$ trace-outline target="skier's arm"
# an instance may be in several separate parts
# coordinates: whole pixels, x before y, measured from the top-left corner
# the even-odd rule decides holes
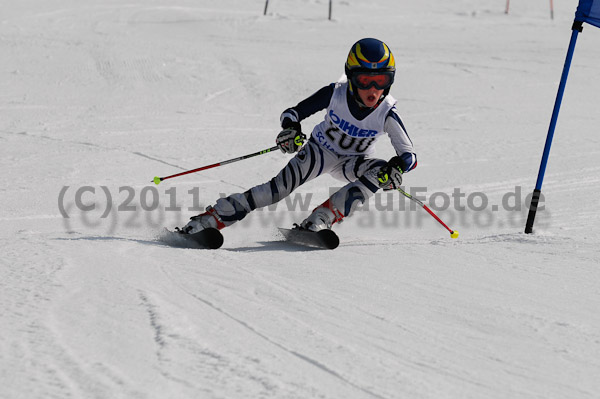
[[[417,157],[414,151],[413,143],[408,135],[395,106],[388,113],[384,126],[385,131],[387,132],[398,157],[399,157],[400,166],[403,172],[407,172],[417,167]]]
[[[307,118],[313,114],[326,108],[329,104],[334,91],[335,83],[329,85],[322,88],[318,91],[295,106],[287,109],[283,112],[280,119],[282,128],[288,128],[294,123],[298,123]]]

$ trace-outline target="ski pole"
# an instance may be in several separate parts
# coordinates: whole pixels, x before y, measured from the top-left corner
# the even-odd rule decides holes
[[[415,202],[421,206],[424,209],[436,220],[450,232],[450,236],[454,239],[458,238],[459,234],[457,230],[453,230],[448,227],[430,208],[421,201],[410,194],[406,192],[400,188],[396,189],[402,194],[411,200]]]
[[[168,179],[192,173],[216,167],[239,161],[247,159],[256,156],[260,155],[265,154],[278,149],[278,146],[273,146],[273,147],[250,154],[224,161],[201,167],[191,170],[168,176],[162,177],[155,176],[152,182],[153,182],[157,185],[162,181]]]

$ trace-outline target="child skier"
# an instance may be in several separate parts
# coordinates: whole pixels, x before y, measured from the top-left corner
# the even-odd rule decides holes
[[[274,178],[243,193],[237,193],[217,200],[215,205],[207,207],[207,212],[193,217],[187,225],[177,231],[183,234],[192,234],[209,227],[221,229],[243,219],[251,211],[278,202],[304,183],[326,173],[348,183],[317,208],[300,224],[299,228],[314,231],[328,229],[351,213],[358,203],[363,203],[379,189],[389,190],[398,188],[402,182],[402,174],[414,169],[417,165],[416,154],[395,107],[396,101],[389,93],[395,74],[395,63],[393,55],[386,44],[377,39],[365,38],[357,42],[352,46],[345,64],[345,79],[324,87],[294,107],[286,109],[280,117],[282,129],[276,139],[276,143],[282,152],[296,155]],[[371,157],[374,142],[384,133],[388,134],[397,155],[387,161]],[[305,146],[300,122],[311,115],[325,108],[326,112],[324,120],[315,126]]]

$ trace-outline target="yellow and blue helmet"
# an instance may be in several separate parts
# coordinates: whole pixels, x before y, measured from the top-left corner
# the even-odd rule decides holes
[[[349,82],[350,91],[356,95],[354,88],[366,89],[373,86],[379,89],[384,89],[384,96],[388,94],[391,86],[393,84],[395,73],[395,61],[392,53],[388,46],[383,42],[377,39],[371,38],[365,38],[356,42],[352,47],[348,55],[345,65],[345,72]]]

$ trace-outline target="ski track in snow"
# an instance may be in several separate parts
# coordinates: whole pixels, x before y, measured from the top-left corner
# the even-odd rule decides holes
[[[372,2],[360,0],[333,3],[333,21],[327,21],[327,1],[270,2],[266,17],[262,1],[229,0],[219,3],[175,1],[122,4],[117,1],[83,0],[75,4],[37,1],[6,3],[0,17],[0,165],[5,184],[0,187],[0,309],[0,398],[491,398],[595,398],[600,390],[600,360],[598,185],[598,76],[600,31],[590,26],[580,35],[543,186],[546,210],[537,214],[535,235],[523,234],[527,195],[532,192],[577,1],[555,2],[555,20],[550,21],[546,4],[515,2],[506,16],[503,3],[490,0]],[[456,241],[419,207],[410,211],[408,199],[393,196],[386,212],[380,202],[334,226],[342,242],[334,252],[304,248],[280,241],[275,227],[298,222],[328,196],[328,186],[340,184],[327,177],[306,184],[293,193],[311,199],[292,209],[283,200],[277,208],[251,214],[241,224],[224,230],[225,245],[215,252],[188,247],[161,229],[179,226],[217,198],[268,181],[290,158],[277,152],[154,185],[149,180],[270,147],[279,128],[279,113],[340,77],[350,44],[367,35],[381,38],[391,46],[399,68],[392,91],[419,157],[419,167],[404,177],[408,188],[427,187],[426,196],[461,189],[463,206],[471,193],[483,193],[490,202],[486,210],[439,210],[440,217],[461,233]],[[98,206],[97,213],[78,211],[73,198],[78,187],[96,187],[96,194],[87,191],[81,201]],[[142,191],[157,194],[161,205],[152,211],[141,210]],[[123,186],[133,189],[135,212],[124,211]],[[377,146],[377,156],[388,159],[393,152],[384,137]],[[320,112],[302,123],[306,134],[323,118]],[[113,210],[101,217],[109,200],[101,196],[108,190]],[[180,213],[162,208],[180,206]]]
[[[362,392],[367,394],[371,397],[379,398],[383,398],[383,397],[351,382],[335,371],[320,362],[305,355],[289,349],[265,335],[259,332],[246,322],[231,315],[219,307],[195,294],[186,291],[188,295],[217,311],[239,324],[257,336],[263,339],[270,344],[298,358],[312,366],[313,366],[327,373],[346,384]]]

